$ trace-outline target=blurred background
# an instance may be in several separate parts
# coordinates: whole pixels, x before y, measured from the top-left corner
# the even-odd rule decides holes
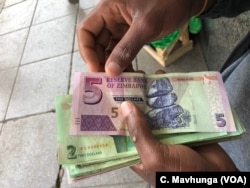
[[[0,184],[0,188],[15,187],[68,187],[86,187],[119,188],[132,187],[145,188],[151,186],[128,168],[124,168],[87,179],[71,185],[67,183],[67,176],[57,162],[56,122],[55,121],[55,99],[56,95],[72,94],[72,76],[75,71],[89,71],[85,63],[79,55],[76,33],[77,24],[97,5],[98,0],[81,0],[77,1],[59,0],[0,0]],[[212,70],[219,70],[236,44],[250,30],[250,13],[246,12],[235,18],[221,18],[214,20],[207,19],[202,21],[202,30],[196,34],[189,34],[189,38],[193,44],[192,48],[167,66],[162,66],[143,47],[133,62],[134,68],[143,70],[148,74],[153,74],[156,70],[161,69],[171,72],[188,72]],[[238,156],[232,156],[236,161]]]

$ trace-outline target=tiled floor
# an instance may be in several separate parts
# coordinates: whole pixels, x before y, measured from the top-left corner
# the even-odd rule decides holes
[[[86,0],[88,1],[80,1],[80,4],[71,4],[66,0],[61,1],[47,0],[7,0],[0,15],[0,135],[0,188],[29,187],[51,187],[55,186],[59,171],[59,167],[56,157],[57,152],[55,114],[55,106],[54,104],[55,96],[63,94],[72,93],[72,76],[75,71],[90,71],[79,55],[75,31],[76,25],[91,9],[98,1]],[[146,73],[150,74],[159,69],[166,69],[167,72],[175,72],[202,71],[207,69],[200,51],[199,44],[195,41],[194,49],[185,55],[169,67],[165,68],[161,66],[149,55],[142,49],[139,53],[134,64],[139,69],[143,69]],[[71,186],[67,182],[66,174],[62,178],[61,187],[111,187],[115,188],[136,187],[149,187],[149,185],[127,167],[123,169],[118,170],[84,180]]]

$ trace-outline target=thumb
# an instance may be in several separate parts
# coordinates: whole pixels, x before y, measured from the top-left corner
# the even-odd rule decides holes
[[[146,37],[142,35],[142,33],[141,29],[135,21],[134,23],[132,23],[128,31],[127,32],[115,47],[112,51],[105,65],[105,71],[108,75],[113,77],[117,76],[125,70],[131,63],[139,51],[143,46],[146,42],[145,41]]]
[[[149,156],[156,152],[155,151],[160,143],[155,139],[147,123],[143,113],[140,110],[135,104],[129,101],[126,101],[121,104],[120,108],[123,118],[124,118],[128,128],[128,131],[135,145],[142,162],[143,163],[147,161]]]

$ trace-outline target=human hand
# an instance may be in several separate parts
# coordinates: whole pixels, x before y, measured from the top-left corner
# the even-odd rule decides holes
[[[125,1],[117,0],[101,0],[91,13],[87,16],[79,26],[77,32],[79,50],[82,57],[88,65],[91,71],[95,72],[102,71],[106,71],[109,76],[117,76],[124,71],[131,71],[132,67],[131,63],[144,44],[148,43],[161,38],[169,34],[179,28],[190,19],[189,18],[200,11],[204,3],[204,0],[164,0],[166,1],[158,0],[129,0]],[[210,2],[215,0],[210,0]]]
[[[210,144],[192,148],[184,145],[171,145],[160,143],[154,136],[150,130],[144,115],[136,105],[132,102],[126,101],[121,104],[120,109],[121,114],[125,120],[126,125],[127,124],[129,133],[136,147],[138,153],[142,163],[131,167],[134,171],[146,181],[155,187],[155,176],[156,172],[165,171],[165,172],[186,171],[238,171],[235,165],[231,159],[223,149],[217,144]],[[156,73],[163,73],[163,71],[159,71]]]

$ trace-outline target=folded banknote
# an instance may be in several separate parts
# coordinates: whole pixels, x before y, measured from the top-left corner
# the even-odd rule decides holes
[[[80,72],[76,72],[74,76],[73,96],[70,133],[72,135],[128,135],[127,127],[119,112],[119,107],[122,102],[128,100],[133,102],[144,112],[150,127],[154,134],[164,134],[186,132],[234,132],[236,130],[231,110],[220,72],[208,71],[206,72],[175,73],[148,75],[141,73],[123,73],[119,76],[114,78],[109,77],[104,73]]]

